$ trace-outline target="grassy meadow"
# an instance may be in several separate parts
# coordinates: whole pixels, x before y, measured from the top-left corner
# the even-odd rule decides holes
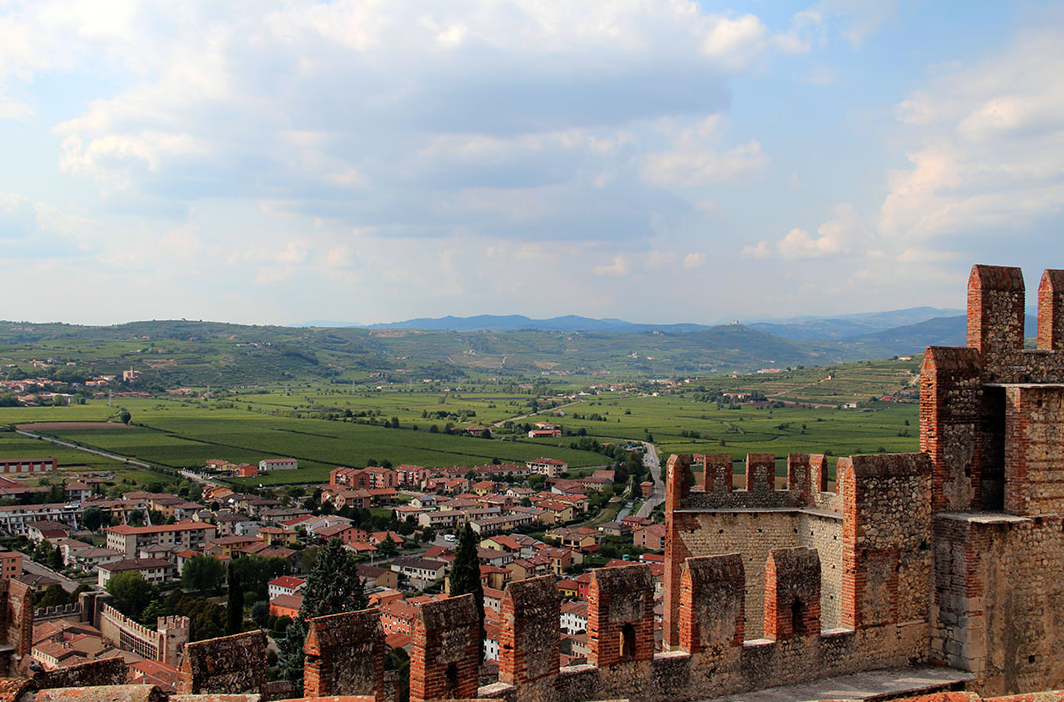
[[[251,484],[321,483],[337,465],[361,467],[370,460],[437,466],[484,464],[493,460],[521,462],[543,456],[565,460],[575,468],[599,465],[607,460],[599,453],[570,448],[577,436],[532,440],[520,434],[503,439],[493,424],[520,417],[517,422],[551,421],[604,442],[625,443],[652,438],[661,454],[730,452],[739,460],[749,452],[771,451],[781,458],[790,452],[824,452],[836,456],[860,453],[915,451],[918,443],[918,408],[914,402],[869,402],[870,398],[916,388],[919,358],[913,360],[865,362],[764,374],[702,378],[678,385],[642,383],[637,391],[582,395],[573,401],[556,399],[557,394],[581,389],[570,378],[537,395],[517,384],[467,383],[460,388],[422,382],[341,385],[306,381],[227,391],[215,388],[214,397],[121,398],[121,405],[132,414],[133,427],[125,428],[59,427],[43,431],[58,438],[172,468],[200,466],[209,458],[255,463],[267,457],[297,457],[302,468],[236,481]],[[62,466],[130,471],[123,463],[0,431],[0,457],[55,455]],[[104,400],[63,407],[0,408],[0,423],[104,421],[118,410],[118,399],[112,409]],[[718,392],[758,392],[783,407],[732,406],[717,401]],[[484,439],[444,433],[445,426],[491,426],[496,438]],[[532,402],[565,401],[564,407],[535,413]],[[861,401],[861,409],[841,409],[843,403]]]

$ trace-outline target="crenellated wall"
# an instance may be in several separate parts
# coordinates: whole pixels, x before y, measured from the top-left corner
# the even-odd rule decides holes
[[[667,648],[675,648],[679,641],[680,568],[687,557],[741,552],[747,577],[746,634],[753,639],[762,635],[765,566],[772,549],[802,546],[817,549],[821,554],[821,609],[824,625],[831,629],[841,622],[842,588],[842,500],[836,492],[828,492],[828,465],[824,454],[792,454],[788,455],[786,489],[775,490],[775,458],[769,454],[751,454],[746,461],[746,490],[732,490],[732,454],[702,455],[703,484],[693,488],[687,485],[688,456],[672,456],[666,469],[667,482],[666,531],[668,535],[666,554],[664,637]]]

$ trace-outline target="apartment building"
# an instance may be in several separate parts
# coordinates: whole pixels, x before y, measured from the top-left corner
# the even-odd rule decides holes
[[[171,546],[175,550],[190,549],[201,549],[216,537],[215,525],[190,521],[183,521],[168,525],[136,527],[124,525],[107,528],[106,547],[123,553],[129,558],[134,556],[143,548],[155,545]]]

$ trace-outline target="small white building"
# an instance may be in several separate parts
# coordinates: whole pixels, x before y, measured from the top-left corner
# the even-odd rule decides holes
[[[263,472],[282,470],[294,470],[298,469],[298,461],[295,459],[288,458],[286,459],[264,459],[259,462],[259,470]]]
[[[587,614],[588,606],[587,602],[583,601],[567,601],[562,603],[560,611],[560,628],[567,633],[571,635],[579,632],[586,631],[588,620]]]
[[[294,595],[303,589],[306,583],[306,579],[293,576],[281,576],[268,582],[268,599],[272,600],[280,595]]]

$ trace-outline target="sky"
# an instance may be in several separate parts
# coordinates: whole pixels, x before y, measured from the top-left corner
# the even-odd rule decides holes
[[[128,0],[0,0],[0,319],[101,324],[180,318],[260,324],[369,323],[448,315],[523,314],[537,318],[574,314],[651,323],[730,321],[888,310],[921,305],[961,308],[972,263],[1023,266],[1031,302],[1043,268],[1064,268],[1064,3],[854,1],[710,3],[681,0],[448,0],[442,3],[401,0],[184,0],[179,4]]]

